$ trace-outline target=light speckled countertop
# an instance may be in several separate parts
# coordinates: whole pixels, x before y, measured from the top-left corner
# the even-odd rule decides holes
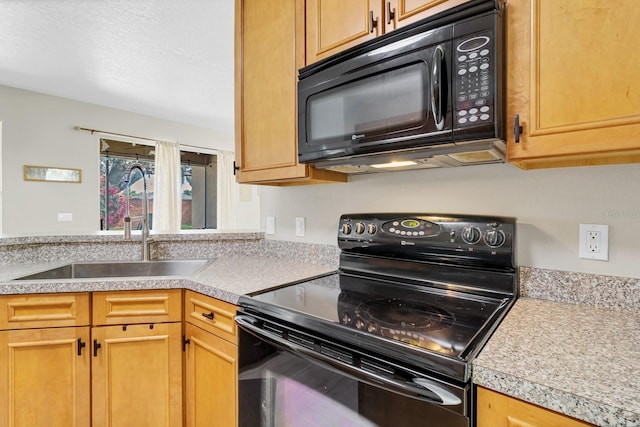
[[[476,384],[601,426],[640,427],[640,279],[620,278],[520,267],[521,296],[473,364],[473,379]],[[123,242],[120,235],[0,237],[0,294],[12,294],[176,288],[189,289],[235,304],[240,296],[336,271],[338,248],[328,246],[264,240],[262,234],[238,232],[157,236],[156,253],[161,258],[209,258],[213,261],[200,272],[188,277],[153,277],[20,281],[15,278],[65,264],[71,260],[134,259],[139,256],[138,243]]]
[[[175,276],[95,279],[24,280],[14,282],[15,278],[62,265],[67,262],[5,265],[0,266],[0,294],[24,294],[33,293],[124,290],[180,288],[193,290],[237,305],[240,295],[251,293],[281,285],[302,280],[335,271],[336,266],[308,263],[282,258],[259,256],[225,256],[213,260],[208,266],[192,276],[179,278]]]
[[[570,304],[524,297],[518,300],[473,364],[473,381],[477,384],[576,418],[601,426],[640,427],[640,314],[628,311],[621,311],[578,304]]]

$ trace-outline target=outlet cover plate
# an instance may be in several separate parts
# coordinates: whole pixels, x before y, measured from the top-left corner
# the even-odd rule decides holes
[[[608,261],[608,225],[594,224],[580,224],[579,229],[579,257],[586,259]]]

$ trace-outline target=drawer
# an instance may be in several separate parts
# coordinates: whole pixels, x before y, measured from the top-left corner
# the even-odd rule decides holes
[[[106,325],[152,323],[179,322],[182,320],[181,309],[182,303],[181,290],[177,289],[170,290],[115,291],[93,293],[93,325]]]
[[[60,294],[14,295],[0,297],[0,329],[22,329],[79,326],[88,326],[90,318],[89,293]]]
[[[237,307],[232,304],[210,297],[191,291],[185,291],[185,321],[199,327],[220,337],[232,343],[237,344],[237,331],[234,319]]]

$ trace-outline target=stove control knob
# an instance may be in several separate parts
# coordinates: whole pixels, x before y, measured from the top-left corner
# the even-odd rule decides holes
[[[488,246],[496,248],[502,246],[505,241],[505,237],[504,233],[500,230],[489,230],[485,233],[484,240]]]
[[[377,229],[376,225],[372,223],[371,223],[367,225],[367,232],[372,235],[376,233]]]
[[[361,330],[364,329],[365,325],[365,324],[361,319],[357,319],[355,323],[356,328]]]
[[[356,234],[360,234],[360,235],[364,233],[365,229],[365,224],[363,223],[356,223],[355,228],[355,230]]]
[[[468,244],[475,244],[479,242],[481,237],[481,233],[479,229],[476,227],[467,226],[469,227],[464,227],[464,228],[461,235],[463,241]]]
[[[343,234],[347,235],[351,233],[352,229],[352,226],[349,224],[346,223],[342,225],[341,229]]]
[[[347,325],[351,325],[352,323],[352,319],[348,312],[347,314],[346,312],[345,312],[342,317],[342,324]]]

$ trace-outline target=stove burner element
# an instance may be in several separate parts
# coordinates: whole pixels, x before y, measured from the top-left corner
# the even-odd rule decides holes
[[[356,309],[356,314],[367,324],[369,330],[375,325],[382,328],[399,329],[407,332],[414,331],[432,331],[446,328],[452,326],[455,320],[453,315],[441,308],[418,301],[405,300],[397,298],[390,299],[380,299],[362,303]]]

